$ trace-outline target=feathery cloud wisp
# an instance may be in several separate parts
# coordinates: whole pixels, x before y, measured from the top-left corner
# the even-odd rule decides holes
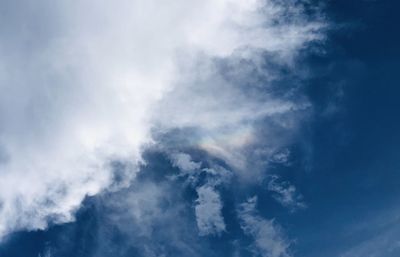
[[[241,221],[241,226],[244,232],[249,236],[253,237],[254,241],[253,249],[256,254],[257,255],[265,257],[287,257],[291,256],[289,252],[290,243],[284,237],[279,226],[272,220],[265,219],[258,214],[256,208],[257,197],[251,197],[248,201],[241,204],[238,211],[238,215]]]

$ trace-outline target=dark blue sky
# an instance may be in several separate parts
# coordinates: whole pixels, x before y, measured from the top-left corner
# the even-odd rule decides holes
[[[327,9],[330,16],[339,24],[338,30],[330,32],[327,57],[312,59],[317,70],[321,69],[321,76],[317,76],[310,84],[310,95],[317,107],[315,118],[308,131],[312,142],[311,150],[312,156],[310,172],[304,176],[302,182],[304,193],[311,205],[304,214],[304,220],[298,221],[301,227],[293,229],[299,239],[299,256],[339,256],[344,250],[360,247],[369,250],[354,250],[353,256],[399,256],[398,248],[390,253],[386,251],[395,244],[398,236],[398,210],[399,182],[398,178],[400,146],[400,121],[398,115],[400,104],[398,97],[400,92],[398,76],[400,55],[399,49],[400,37],[397,26],[399,19],[397,11],[400,6],[396,1],[381,1],[330,1]],[[330,100],[339,107],[334,114],[325,116],[323,112]],[[300,243],[302,238],[306,238],[303,245]],[[386,231],[390,229],[397,231]]]
[[[252,256],[252,251],[244,246],[250,241],[249,236],[242,231],[235,215],[235,203],[242,202],[251,195],[258,194],[258,211],[263,217],[274,218],[282,227],[288,238],[293,239],[291,250],[292,256],[307,257],[365,257],[369,256],[386,257],[400,256],[400,209],[397,204],[400,193],[400,79],[400,31],[398,27],[400,23],[400,2],[393,0],[333,0],[325,2],[324,13],[333,25],[327,33],[327,40],[323,45],[324,53],[317,52],[303,60],[312,75],[305,80],[305,91],[313,106],[311,117],[302,128],[291,147],[293,153],[290,166],[278,165],[270,169],[295,186],[302,195],[307,207],[290,213],[276,202],[265,187],[239,188],[221,188],[221,196],[224,202],[223,212],[228,232],[219,236],[197,238],[195,230],[190,230],[192,210],[183,211],[176,203],[181,202],[188,206],[196,199],[196,191],[182,185],[179,180],[174,182],[165,182],[167,176],[175,174],[176,170],[161,152],[150,150],[145,157],[149,164],[137,179],[137,184],[150,184],[160,188],[174,188],[165,198],[161,210],[170,218],[154,228],[153,237],[150,241],[141,236],[126,234],[112,224],[107,223],[104,213],[113,213],[111,206],[103,203],[117,198],[118,192],[87,198],[82,208],[78,212],[76,222],[60,225],[55,225],[44,231],[15,233],[0,245],[0,257],[72,257],[94,257],[145,256],[145,248],[152,246],[169,256],[185,256],[185,243],[191,244],[200,256],[232,256],[238,248],[239,256]],[[191,155],[200,160],[208,157],[203,153],[194,151]],[[185,223],[176,234],[169,234],[173,222],[175,227]],[[179,247],[168,241],[170,236],[182,243]]]

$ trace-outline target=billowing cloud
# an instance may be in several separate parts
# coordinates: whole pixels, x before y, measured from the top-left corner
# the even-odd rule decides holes
[[[0,124],[0,237],[17,230],[45,229],[49,223],[60,223],[74,220],[74,213],[86,196],[94,195],[116,184],[115,160],[125,164],[124,180],[128,181],[135,177],[143,148],[153,143],[152,132],[163,133],[173,130],[190,128],[197,133],[187,140],[194,146],[222,159],[235,170],[245,172],[255,160],[272,154],[287,138],[274,132],[276,128],[291,132],[297,125],[299,114],[309,107],[307,101],[290,90],[283,94],[274,92],[274,83],[280,76],[278,71],[268,68],[272,63],[291,68],[298,52],[311,42],[321,39],[322,23],[308,18],[299,4],[287,9],[286,1],[250,0],[162,1],[158,0],[76,1],[41,1],[3,1],[0,5],[5,14],[0,17]],[[258,130],[257,124],[269,120],[271,129]],[[257,140],[260,136],[267,137],[273,135],[268,142]],[[222,231],[222,222],[214,222],[214,227]],[[191,165],[181,160],[176,165]]]

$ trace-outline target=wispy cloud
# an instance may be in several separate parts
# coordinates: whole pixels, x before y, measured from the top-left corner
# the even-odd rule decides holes
[[[399,223],[400,219],[399,210],[397,206],[392,206],[382,211],[378,209],[372,210],[365,215],[360,215],[358,220],[349,225],[343,227],[343,238],[347,240],[348,244],[340,248],[340,253],[336,256],[345,257],[359,257],[363,256],[370,257],[386,256],[390,257],[400,255],[400,242],[399,238],[400,234],[400,227]]]
[[[198,232],[196,229],[196,220],[191,216],[195,216],[191,210],[192,204],[184,199],[182,195],[182,189],[179,185],[168,180],[164,180],[158,183],[157,182],[138,179],[134,181],[130,187],[111,194],[104,194],[100,200],[100,204],[99,223],[97,228],[98,232],[96,239],[100,243],[95,246],[94,256],[105,256],[111,254],[118,256],[126,256],[130,250],[134,249],[138,251],[138,255],[147,257],[156,256],[166,256],[172,252],[179,256],[203,256],[208,250],[202,246],[198,239]],[[115,237],[120,238],[120,241],[115,242]]]
[[[276,175],[271,175],[267,184],[267,189],[272,192],[275,200],[285,207],[289,208],[293,212],[299,209],[303,209],[307,207],[306,203],[303,200],[303,196],[299,193],[294,185],[292,185],[287,181],[280,181],[280,178]]]
[[[255,240],[252,249],[256,256],[271,257],[286,257],[291,256],[289,252],[290,243],[284,236],[278,224],[273,220],[269,220],[262,217],[258,214],[256,207],[257,197],[252,197],[247,200],[247,202],[241,204],[238,210],[238,215],[241,221],[241,226],[244,232]]]

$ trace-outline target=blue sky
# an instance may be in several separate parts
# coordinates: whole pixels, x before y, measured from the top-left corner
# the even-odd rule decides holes
[[[0,118],[0,257],[15,257],[239,256],[284,257],[392,257],[400,255],[399,167],[400,137],[398,73],[400,36],[397,32],[399,2],[386,0],[322,1],[250,1],[228,0],[196,2],[175,0],[170,6],[158,1],[62,1],[55,3],[43,0],[36,3],[4,1],[0,3]]]

